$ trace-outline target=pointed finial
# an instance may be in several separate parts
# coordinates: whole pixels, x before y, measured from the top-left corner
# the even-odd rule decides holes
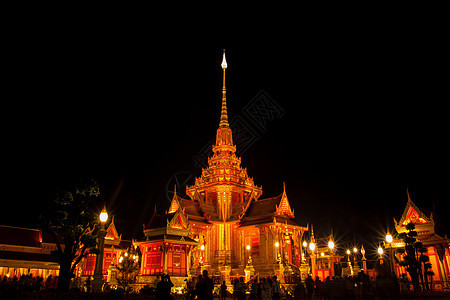
[[[228,120],[227,110],[226,99],[226,92],[225,75],[225,71],[227,67],[227,65],[225,57],[225,50],[224,48],[223,54],[223,58],[221,66],[222,66],[223,72],[223,79],[222,98],[221,115],[220,120],[219,127],[223,128],[224,127],[229,127]]]
[[[411,200],[408,188],[406,189],[407,193],[408,201],[410,202],[413,200]]]
[[[225,54],[225,49],[223,49],[223,59],[221,65],[222,69],[225,69],[223,70],[227,69],[227,64]]]

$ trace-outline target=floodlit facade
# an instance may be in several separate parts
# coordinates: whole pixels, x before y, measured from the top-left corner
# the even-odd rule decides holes
[[[247,174],[247,169],[241,166],[241,158],[236,156],[236,146],[233,142],[232,131],[228,122],[225,76],[227,65],[224,53],[222,64],[223,77],[222,102],[219,125],[217,130],[215,143],[212,147],[213,154],[208,160],[208,166],[195,181],[194,185],[185,188],[189,199],[181,198],[175,193],[168,211],[164,214],[159,214],[155,211],[149,222],[143,226],[145,239],[134,243],[140,247],[142,255],[141,273],[139,279],[141,283],[153,282],[156,274],[169,273],[173,278],[200,274],[205,268],[217,280],[226,280],[229,284],[233,277],[245,276],[247,280],[256,274],[263,276],[278,274],[280,278],[288,280],[295,273],[300,275],[300,265],[302,261],[301,239],[307,228],[298,224],[290,205],[285,187],[279,195],[271,198],[261,198],[263,188],[255,184],[253,178]]]
[[[398,222],[394,218],[395,228],[398,233],[408,232],[405,226],[412,222],[413,223],[418,234],[417,239],[420,242],[426,247],[427,251],[425,254],[429,256],[429,261],[432,265],[434,288],[436,289],[449,288],[450,274],[450,252],[449,245],[450,241],[446,236],[444,231],[435,220],[432,212],[420,208],[413,203],[408,192],[408,200],[402,216]],[[404,242],[400,239],[394,239],[391,244],[387,243],[386,245],[388,248],[392,245],[392,249],[404,247]],[[395,272],[398,276],[402,274],[407,274],[406,268],[395,264]],[[398,260],[401,261],[401,254],[395,254]]]

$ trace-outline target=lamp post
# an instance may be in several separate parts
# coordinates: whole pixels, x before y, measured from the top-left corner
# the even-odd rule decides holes
[[[279,247],[280,245],[278,241],[277,240],[274,244],[276,251],[276,262],[279,264],[281,264],[281,256],[279,250],[280,252]]]
[[[389,257],[390,266],[391,276],[394,274],[394,263],[393,254],[392,243],[393,239],[392,235],[388,232],[386,235],[386,241],[389,245],[390,250]]]
[[[334,242],[331,236],[330,239],[328,243],[328,246],[330,254],[330,260],[331,275],[334,276],[334,246],[335,248]]]
[[[248,255],[248,260],[247,265],[244,270],[246,279],[246,281],[249,281],[254,274],[255,274],[255,270],[252,264],[252,257],[251,246],[249,245],[247,245],[246,248],[249,254]]]
[[[94,279],[92,283],[93,290],[94,292],[101,291],[103,284],[103,265],[104,243],[104,238],[106,234],[105,225],[108,218],[108,214],[105,206],[99,215],[100,223],[100,229],[98,233],[98,253],[96,257],[95,269],[94,274]]]
[[[359,272],[360,270],[360,266],[358,261],[357,263],[358,256],[359,258],[358,253],[358,249],[359,248],[355,247],[353,249],[353,256],[354,254],[353,259],[354,263],[353,264],[353,272],[356,276]]]
[[[381,244],[379,244],[377,251],[379,255],[380,263],[380,264],[384,264],[383,263],[382,257],[384,252],[382,246],[381,248]]]
[[[354,275],[354,274],[353,265],[352,267],[350,256],[352,252],[351,253],[350,249],[348,249],[346,250],[348,265],[350,269],[350,275]],[[356,248],[356,252],[353,250],[355,250],[355,248],[352,250],[356,253],[357,251],[357,250]]]
[[[316,263],[316,259],[315,252],[316,246],[313,240],[309,244],[309,248],[311,252],[311,272],[313,277],[315,277]]]

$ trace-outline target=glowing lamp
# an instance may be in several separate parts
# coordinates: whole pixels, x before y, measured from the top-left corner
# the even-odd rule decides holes
[[[323,257],[325,255],[324,251],[323,253],[322,251],[320,255]]]
[[[105,223],[106,222],[108,218],[108,214],[105,207],[104,209],[103,207],[103,209],[100,214],[99,217],[100,221],[103,223]]]
[[[249,246],[248,244],[246,247],[247,250],[250,250],[251,248],[250,244]]]
[[[303,247],[307,247],[308,243],[305,241],[303,241]]]
[[[383,249],[380,245],[378,248],[378,254],[381,255],[383,254]]]
[[[393,239],[392,235],[388,232],[386,236],[386,239],[387,243],[392,243]]]
[[[201,250],[204,250],[205,248],[206,247],[202,244],[200,247]]]
[[[311,242],[309,245],[310,250],[313,251],[315,250],[315,244]]]
[[[335,246],[333,241],[330,240],[328,243],[329,250],[330,249],[334,249],[334,245]]]
[[[353,249],[354,254],[355,253],[359,252],[358,251],[358,250],[355,246]]]
[[[347,255],[350,255],[351,252],[348,248],[346,251]]]
[[[279,242],[275,242],[275,247],[279,248],[277,247],[279,247]]]

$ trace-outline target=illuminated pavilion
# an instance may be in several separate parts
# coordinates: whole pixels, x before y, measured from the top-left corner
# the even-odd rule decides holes
[[[221,66],[223,71],[222,106],[215,144],[212,146],[213,154],[208,160],[208,166],[195,181],[194,185],[185,188],[189,199],[182,198],[175,193],[168,211],[164,214],[159,214],[155,211],[149,222],[144,225],[144,238],[134,243],[140,247],[142,260],[139,282],[148,283],[154,280],[155,275],[167,273],[173,276],[185,276],[198,274],[205,269],[214,277],[229,282],[234,277],[245,276],[247,280],[256,275],[267,276],[276,274],[283,280],[287,281],[295,273],[300,276],[301,271],[302,257],[301,239],[307,228],[298,224],[295,219],[294,212],[290,205],[284,184],[282,193],[274,197],[261,199],[262,188],[254,183],[253,178],[247,174],[247,169],[241,166],[241,158],[236,156],[236,148],[228,121],[225,78],[227,64],[224,52]]]
[[[418,234],[417,239],[420,242],[426,247],[427,251],[425,254],[429,257],[429,261],[432,265],[434,288],[439,290],[441,287],[450,288],[450,239],[446,236],[445,231],[435,219],[432,212],[417,206],[411,199],[409,193],[407,193],[408,199],[403,213],[399,221],[394,219],[395,227],[397,233],[407,232],[406,224],[413,223]],[[391,244],[386,244],[386,248],[400,248],[404,247],[404,242],[400,239],[393,239]],[[396,264],[394,270],[397,276],[403,274],[407,274],[406,268]],[[402,255],[396,253],[395,255],[400,262]],[[435,285],[441,285],[440,287]]]

